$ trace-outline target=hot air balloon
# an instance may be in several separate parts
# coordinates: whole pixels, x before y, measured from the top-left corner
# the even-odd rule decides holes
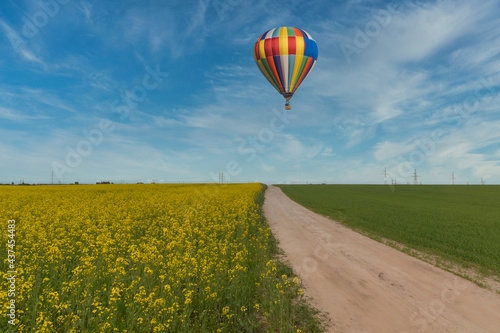
[[[289,102],[296,90],[308,75],[316,63],[318,55],[318,48],[314,39],[304,30],[292,27],[281,27],[269,30],[260,36],[255,45],[254,50],[254,57],[258,67],[261,72],[274,87],[286,100],[285,109],[291,109]]]

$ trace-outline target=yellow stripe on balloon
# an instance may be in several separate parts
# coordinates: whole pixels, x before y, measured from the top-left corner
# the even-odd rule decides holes
[[[300,36],[296,37],[296,55],[299,56],[299,55],[302,56],[304,55],[305,45],[304,38]]]
[[[280,29],[280,33],[279,37],[281,38],[282,37],[288,37],[288,31],[286,27],[281,27]]]
[[[265,58],[266,58],[264,44],[265,46],[265,41],[264,39],[259,42],[259,51],[260,59]]]
[[[279,42],[280,54],[281,56],[286,55],[288,55],[288,31],[286,27],[281,27],[283,28],[280,28]]]
[[[291,85],[290,92],[294,92],[297,81],[299,78],[300,77],[299,72],[303,58],[303,55],[297,52],[295,60],[295,64],[293,74],[292,81]]]
[[[280,54],[281,56],[288,55],[288,37],[281,37],[280,35],[279,40]]]

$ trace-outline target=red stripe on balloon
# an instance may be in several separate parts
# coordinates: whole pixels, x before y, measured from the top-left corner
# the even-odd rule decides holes
[[[296,37],[294,36],[289,36],[288,39],[288,55],[295,55],[296,51]]]
[[[272,39],[271,37],[272,52],[273,53],[269,55],[278,56],[280,55],[280,48],[279,41],[279,37],[273,37]],[[268,56],[267,52],[266,55],[267,56]]]
[[[265,39],[264,44],[265,42],[264,46],[265,54],[266,58],[270,56],[272,56],[272,43],[271,39]]]

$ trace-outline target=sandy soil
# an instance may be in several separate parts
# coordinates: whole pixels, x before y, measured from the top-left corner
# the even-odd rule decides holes
[[[305,294],[311,297],[313,305],[323,311],[328,312],[331,319],[330,332],[454,332],[500,332],[500,295],[496,293],[479,287],[475,284],[357,233],[328,218],[316,214],[293,202],[278,187],[270,186],[265,193],[264,213],[273,232],[279,240],[288,260],[303,282]]]

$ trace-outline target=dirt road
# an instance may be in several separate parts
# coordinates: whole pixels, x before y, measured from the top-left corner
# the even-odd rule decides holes
[[[264,214],[292,266],[302,279],[306,295],[313,297],[313,303],[318,309],[328,312],[332,321],[330,332],[378,332],[382,333],[425,332],[500,332],[500,295],[479,287],[472,283],[355,232],[327,218],[314,213],[293,202],[278,187],[270,186],[265,193]]]

